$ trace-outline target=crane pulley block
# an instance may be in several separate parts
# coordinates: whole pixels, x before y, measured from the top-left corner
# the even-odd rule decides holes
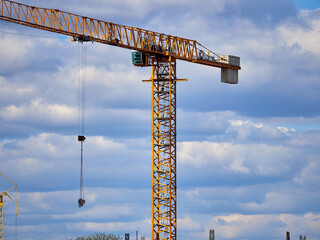
[[[79,208],[83,206],[85,204],[85,200],[81,198],[78,199],[78,204]]]

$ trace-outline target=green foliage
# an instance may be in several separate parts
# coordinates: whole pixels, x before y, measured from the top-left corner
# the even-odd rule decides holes
[[[122,240],[122,236],[121,238],[120,235],[109,234],[103,233],[95,233],[93,234],[84,236],[80,236],[75,238],[67,239],[70,240]]]

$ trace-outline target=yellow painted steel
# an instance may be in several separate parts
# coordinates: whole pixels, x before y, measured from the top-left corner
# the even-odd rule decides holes
[[[3,214],[4,210],[3,209],[4,197],[6,196],[10,199],[15,203],[15,216],[17,216],[17,185],[6,176],[2,173],[0,171],[0,174],[13,184],[14,186],[7,190],[7,191],[0,193],[0,240],[3,240]],[[16,189],[15,194],[15,199],[10,196],[9,193],[9,192],[14,189]]]
[[[176,240],[177,224],[177,217],[176,204],[177,200],[176,189],[177,191],[176,182],[176,80],[176,60],[170,57],[167,58],[155,58],[154,64],[152,68],[152,75],[150,79],[152,82],[152,117],[153,121],[152,132],[152,143],[153,147],[152,156],[153,163],[152,168],[153,175],[152,180],[152,240],[164,239]]]
[[[0,240],[3,240],[3,194],[0,194]]]
[[[27,26],[49,31],[71,36],[76,40],[97,42],[116,46],[153,54],[159,54],[163,56],[171,56],[176,59],[222,68],[240,69],[240,66],[236,66],[226,63],[224,58],[221,58],[222,54],[218,54],[204,47],[195,40],[188,39],[156,32],[139,28],[121,25],[92,18],[78,15],[62,11],[58,9],[51,9],[35,7],[7,0],[0,0],[0,20],[3,20]],[[200,53],[209,52],[215,57],[215,61],[211,61],[200,57]]]

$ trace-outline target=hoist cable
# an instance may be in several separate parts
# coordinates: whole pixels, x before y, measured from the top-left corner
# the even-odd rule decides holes
[[[85,117],[86,111],[86,83],[87,53],[87,47],[86,43],[80,43],[82,44],[80,53],[80,44],[79,42],[78,49],[78,135],[85,135],[85,125],[86,121]]]
[[[83,69],[83,73],[82,90],[82,132],[84,136],[85,134],[85,121],[86,103],[86,80],[87,56],[87,45],[85,41],[83,44],[83,59],[82,57],[83,63],[82,62]]]
[[[80,135],[80,103],[81,105],[80,98],[81,94],[79,93],[81,93],[80,89],[81,91],[80,82],[80,42],[78,45],[78,70],[77,74],[78,86],[78,135]]]
[[[87,48],[86,43],[80,42],[79,41],[78,48],[78,141],[80,141],[81,145],[81,153],[80,186],[80,190],[78,203],[79,207],[83,206],[85,202],[84,197],[83,171],[84,154],[83,153],[83,143],[86,138],[85,137],[85,123],[86,101],[86,70],[87,60],[86,62],[87,56]],[[81,53],[80,50],[80,43],[81,45]]]
[[[82,199],[84,199],[84,195],[83,180],[83,141],[81,141],[81,163],[80,178],[80,194],[79,198]]]

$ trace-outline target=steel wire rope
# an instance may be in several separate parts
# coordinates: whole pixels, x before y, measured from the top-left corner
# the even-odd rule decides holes
[[[87,47],[85,42],[80,42],[79,40],[78,49],[78,140],[80,141],[81,145],[81,158],[80,181],[80,190],[78,203],[80,208],[84,203],[85,202],[84,197],[84,193],[83,162],[84,158],[83,149],[83,143],[85,139],[84,134],[85,136],[85,123],[86,101],[86,83],[87,51]],[[80,49],[80,43],[81,45],[81,52]]]
[[[87,65],[87,44],[88,43],[84,42],[83,51],[83,59],[82,57],[83,65],[83,74],[82,99],[82,130],[84,136],[85,134],[85,125],[86,121],[85,117],[86,109],[86,83]]]

